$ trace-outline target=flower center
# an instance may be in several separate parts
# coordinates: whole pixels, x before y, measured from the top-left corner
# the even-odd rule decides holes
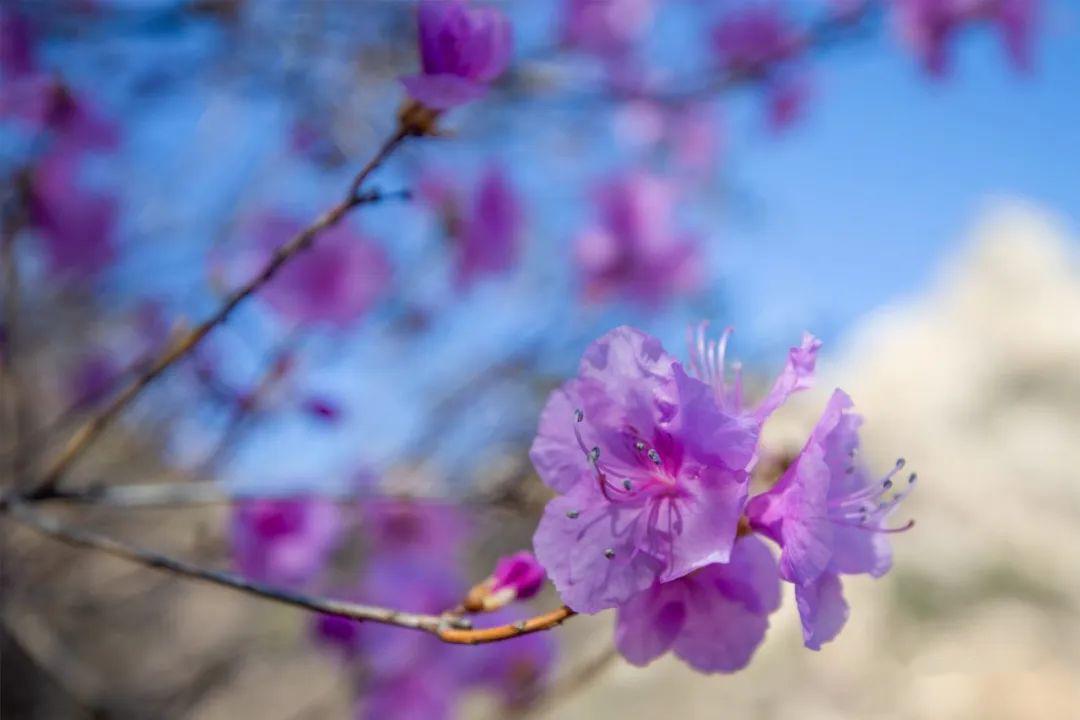
[[[678,486],[678,473],[672,458],[665,458],[653,444],[645,439],[639,431],[631,426],[624,427],[619,433],[626,445],[623,453],[608,455],[602,452],[599,445],[589,445],[581,433],[581,426],[585,418],[583,411],[577,408],[574,412],[574,434],[579,446],[593,470],[601,491],[609,501],[627,500],[635,498],[647,491],[654,493],[658,490],[672,490]]]

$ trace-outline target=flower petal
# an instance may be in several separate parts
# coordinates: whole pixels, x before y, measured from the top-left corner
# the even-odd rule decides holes
[[[834,639],[848,619],[849,609],[843,596],[841,582],[838,575],[830,572],[821,575],[808,585],[796,585],[796,601],[802,623],[805,647],[814,650],[820,650],[821,645]]]
[[[549,502],[533,538],[535,553],[555,585],[564,603],[579,613],[592,613],[624,603],[636,594],[651,586],[663,566],[661,561],[638,550],[634,542],[636,525],[643,520],[643,506],[611,503],[604,497],[595,483],[577,486],[570,494],[557,497]]]
[[[633,597],[619,608],[616,627],[615,644],[621,655],[633,665],[644,666],[669,650],[682,630],[686,617],[685,585],[681,581],[656,585]]]

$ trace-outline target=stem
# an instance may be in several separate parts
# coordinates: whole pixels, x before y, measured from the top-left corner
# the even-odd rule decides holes
[[[408,130],[399,126],[354,178],[344,199],[324,213],[309,226],[278,248],[265,266],[248,282],[231,293],[213,314],[170,346],[138,377],[132,381],[105,407],[91,418],[73,434],[56,460],[45,473],[40,485],[28,496],[32,498],[47,494],[56,488],[65,473],[75,461],[133,400],[167,369],[194,349],[216,327],[226,321],[233,310],[275,276],[288,261],[310,246],[321,233],[337,224],[357,205],[377,201],[383,198],[381,192],[360,193],[362,185],[374,171],[409,135]]]
[[[576,613],[565,606],[553,611],[511,624],[483,629],[472,629],[469,620],[449,614],[437,615],[418,614],[387,608],[307,595],[248,580],[231,573],[205,568],[170,556],[136,547],[95,532],[67,527],[56,520],[33,510],[23,502],[10,502],[3,509],[15,520],[41,533],[71,546],[91,549],[170,573],[232,589],[249,595],[315,612],[427,632],[450,644],[479,644],[495,642],[554,628]]]

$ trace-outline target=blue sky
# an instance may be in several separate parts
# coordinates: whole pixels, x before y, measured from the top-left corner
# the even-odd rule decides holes
[[[343,340],[316,335],[308,345],[303,384],[314,390],[336,391],[346,402],[346,421],[328,433],[294,417],[266,431],[241,455],[237,474],[253,482],[346,476],[360,462],[386,468],[423,425],[426,413],[443,393],[471,377],[475,368],[540,338],[547,338],[540,367],[556,376],[571,372],[589,334],[623,322],[642,325],[680,352],[685,325],[713,307],[717,322],[737,326],[737,354],[772,368],[805,327],[835,346],[852,322],[873,308],[921,290],[937,265],[995,198],[1018,197],[1044,204],[1076,227],[1080,203],[1080,9],[1065,0],[1050,0],[1033,74],[1021,77],[1009,67],[996,36],[987,31],[970,31],[955,45],[953,72],[942,81],[929,81],[889,36],[838,48],[814,62],[814,95],[806,118],[780,137],[763,128],[759,97],[739,93],[726,102],[722,186],[729,189],[692,214],[695,227],[709,241],[718,281],[707,302],[678,305],[651,317],[630,306],[579,311],[569,279],[557,270],[574,231],[588,215],[587,188],[601,167],[618,163],[607,118],[575,115],[575,107],[539,104],[504,126],[484,115],[483,103],[452,114],[457,140],[425,142],[402,153],[377,178],[384,188],[405,186],[414,168],[428,162],[472,172],[492,157],[508,163],[531,205],[525,269],[507,282],[489,283],[441,315],[426,337],[406,344],[378,321]],[[337,197],[353,166],[322,174],[289,159],[282,146],[290,117],[270,87],[217,84],[207,54],[229,63],[233,39],[208,22],[149,21],[155,12],[135,10],[121,16],[120,32],[51,44],[49,54],[73,79],[98,90],[105,104],[133,119],[123,149],[122,175],[128,260],[118,275],[121,293],[162,295],[189,317],[202,317],[215,302],[206,279],[205,252],[223,233],[221,219],[261,204],[280,204],[308,217]],[[400,290],[412,301],[439,307],[446,299],[446,278],[432,266],[432,231],[406,206],[367,208],[357,222],[386,245],[400,270]],[[448,429],[443,453],[457,460],[473,456],[491,437],[535,423],[535,399],[519,384],[476,398],[460,426]],[[252,372],[259,355],[247,347],[275,327],[254,305],[243,308],[222,337],[239,372]],[[539,29],[552,6],[512,3],[524,53],[549,41]],[[694,58],[681,56],[687,26],[674,22],[654,40],[676,65],[694,66]],[[389,128],[399,90],[390,85],[374,100],[371,114]],[[577,137],[556,142],[551,158],[535,152],[572,123],[581,123]],[[157,84],[167,90],[133,97],[130,90]],[[386,321],[398,310],[393,305],[379,312]]]

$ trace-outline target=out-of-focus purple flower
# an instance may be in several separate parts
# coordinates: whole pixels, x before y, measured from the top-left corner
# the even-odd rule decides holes
[[[372,240],[358,233],[346,222],[324,232],[312,247],[290,261],[263,289],[261,295],[270,307],[288,321],[299,323],[322,323],[341,328],[355,322],[369,310],[387,287],[391,273],[390,265],[382,248]],[[303,225],[292,218],[268,212],[254,221],[255,251],[249,258],[251,266],[261,266],[270,254],[303,229]]]
[[[110,353],[103,351],[89,354],[80,360],[70,380],[70,394],[73,404],[77,407],[84,407],[95,403],[102,399],[113,389],[120,374],[116,361]]]
[[[566,0],[563,17],[563,37],[566,44],[586,52],[611,61],[623,60],[648,27],[654,12],[654,0]]]
[[[77,155],[51,153],[39,161],[32,174],[28,190],[27,205],[30,226],[38,232],[45,248],[51,272],[58,276],[86,279],[95,275],[108,266],[115,257],[114,237],[117,209],[115,197],[93,193],[83,186],[79,177],[79,159]]]
[[[542,480],[560,494],[548,503],[533,540],[536,554],[567,605],[580,612],[590,613],[621,604],[656,583],[672,581],[706,565],[728,561],[747,491],[747,470],[756,449],[757,429],[748,419],[722,412],[709,385],[689,376],[655,339],[633,328],[619,327],[590,345],[580,364],[578,375],[553,393],[543,411],[530,456]]]
[[[851,412],[852,402],[844,392],[836,390],[802,451],[772,489],[751,499],[746,510],[751,528],[776,541],[781,547],[779,576],[794,584],[806,646],[815,650],[835,637],[847,620],[848,608],[842,594],[839,575],[866,573],[880,578],[891,566],[891,554],[885,535],[909,528],[885,528],[886,518],[914,485],[914,473],[904,488],[895,491],[893,477],[904,467],[901,460],[883,479],[873,480],[855,461],[861,417]]]
[[[702,105],[688,107],[677,113],[669,120],[667,133],[670,140],[673,158],[679,168],[696,177],[704,177],[712,173],[718,162],[718,154],[722,151],[724,134],[723,125],[710,107]]]
[[[549,680],[555,657],[555,645],[551,633],[534,633],[512,639],[470,648],[461,648],[455,653],[462,664],[463,680],[467,685],[490,689],[496,691],[506,707],[521,706],[534,699]],[[521,617],[508,608],[485,615],[485,625],[494,626],[513,623]]]
[[[511,269],[517,260],[523,219],[521,199],[503,169],[492,163],[479,179],[467,206],[463,191],[446,172],[428,170],[422,175],[418,183],[418,197],[441,218],[444,233],[451,240],[454,257],[455,283],[460,290],[466,289],[483,276],[504,273]]]
[[[817,355],[822,344],[820,340],[808,332],[803,334],[800,345],[789,349],[787,362],[768,393],[755,407],[748,407],[744,395],[741,366],[736,365],[730,383],[727,376],[726,357],[727,346],[733,331],[728,327],[716,341],[708,338],[708,323],[703,322],[690,332],[688,337],[690,373],[712,387],[717,402],[724,412],[749,418],[758,427],[795,392],[807,389],[813,384]]]
[[[26,18],[10,7],[0,8],[0,79],[9,80],[29,75],[35,72],[36,66],[33,50],[34,40],[32,30]]]
[[[420,717],[426,720],[446,720],[453,717],[453,709],[462,690],[455,685],[455,679],[452,674],[429,669],[373,678],[364,686],[355,716],[359,720],[415,720]]]
[[[482,97],[489,86],[507,67],[512,49],[511,25],[501,11],[490,7],[471,7],[467,0],[422,0],[418,13],[418,35],[422,73],[400,78],[408,93],[413,99],[434,110],[446,110]]]
[[[308,397],[303,401],[302,406],[305,412],[312,417],[326,423],[335,423],[340,420],[342,411],[340,405],[330,397],[314,395]]]
[[[600,222],[578,236],[575,249],[576,259],[584,278],[586,298],[601,299],[617,294],[648,304],[656,304],[671,296],[693,291],[700,285],[702,260],[696,238],[677,232],[671,227],[675,190],[671,183],[654,176],[639,172],[617,178],[599,188],[596,196]]]
[[[1040,8],[1040,0],[893,0],[896,25],[900,37],[917,55],[928,72],[934,75],[943,75],[948,68],[948,47],[954,37],[964,25],[979,22],[986,22],[997,25],[1002,35],[1007,50],[1015,66],[1024,71],[1031,65],[1031,45]]]
[[[771,81],[768,87],[768,114],[770,126],[776,131],[787,129],[800,119],[804,112],[811,94],[811,87],[809,79],[804,72],[786,74]]]
[[[383,556],[392,556],[402,558],[424,556],[436,553],[449,562],[469,533],[468,522],[457,507],[451,505],[428,502],[388,499],[369,500],[363,504],[362,515],[363,527],[370,551]]]
[[[234,508],[231,526],[231,542],[234,565],[239,573],[253,580],[292,587],[306,585],[322,570],[340,538],[342,525],[339,509],[331,501],[309,498],[247,500],[237,503]]]
[[[729,73],[756,76],[768,74],[776,65],[791,60],[802,51],[803,39],[801,33],[789,24],[776,4],[749,6],[730,11],[719,22],[713,30],[713,46],[722,67]]]
[[[469,214],[465,217],[457,248],[456,276],[459,287],[467,287],[483,275],[504,273],[513,267],[518,254],[518,238],[521,232],[522,218],[521,202],[510,181],[499,167],[491,166],[482,177],[475,192]]]
[[[733,672],[745,667],[764,636],[768,626],[768,616],[780,605],[780,589],[775,560],[763,542],[751,535],[736,540],[729,563],[708,565],[676,580],[656,585],[635,596],[619,607],[616,631],[616,647],[630,663],[643,666],[670,650],[694,668],[703,672]]]

